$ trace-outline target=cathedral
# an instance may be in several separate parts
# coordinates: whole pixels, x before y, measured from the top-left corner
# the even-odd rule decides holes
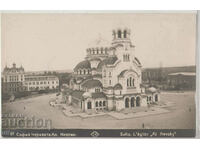
[[[132,43],[130,37],[131,33],[130,29],[126,28],[122,29],[118,28],[118,29],[112,31],[112,42],[107,42],[101,38],[100,38],[92,45],[85,50],[87,54],[84,60],[76,65],[73,71],[73,75],[68,86],[62,93],[63,97],[67,104],[79,108],[83,112],[95,112],[104,110],[111,111],[120,111],[126,109],[133,109],[137,107],[146,107],[151,104],[157,103],[160,99],[159,92],[156,88],[152,87],[145,87],[142,83],[142,66],[140,61],[135,55],[135,47]]]

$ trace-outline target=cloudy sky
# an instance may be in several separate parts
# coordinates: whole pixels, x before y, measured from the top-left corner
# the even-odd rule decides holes
[[[131,29],[131,36],[132,42],[135,46],[135,52],[144,67],[159,67],[161,63],[163,67],[174,66],[180,66],[195,65],[196,31],[196,15],[193,13],[189,13],[185,14],[181,13],[176,14],[174,13],[155,13],[149,14],[139,13],[131,14],[125,13],[93,14],[89,13],[81,14],[76,13],[72,14],[62,13],[39,13],[25,14],[21,13],[15,14],[10,13],[6,14],[2,14],[1,19],[2,29],[1,27],[2,41],[2,68],[6,65],[11,66],[14,61],[18,66],[23,65],[26,71],[47,70],[54,70],[73,69],[78,62],[84,59],[88,46],[91,42],[100,37],[111,42],[112,38],[112,30],[119,27],[127,27]]]

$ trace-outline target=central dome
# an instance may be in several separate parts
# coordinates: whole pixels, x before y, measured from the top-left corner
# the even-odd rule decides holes
[[[77,71],[79,69],[91,69],[91,65],[89,61],[87,60],[85,60],[77,64],[75,68],[74,67],[74,71]]]

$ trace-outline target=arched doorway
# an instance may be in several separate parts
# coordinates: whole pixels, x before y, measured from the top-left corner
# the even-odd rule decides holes
[[[135,107],[135,98],[133,96],[131,99],[131,107]]]
[[[92,108],[91,103],[92,102],[87,102],[87,109],[91,109]]]
[[[125,108],[129,108],[129,98],[126,98],[125,101]]]
[[[136,107],[139,107],[140,105],[140,97],[137,97],[136,100]]]
[[[159,101],[158,100],[158,95],[156,93],[155,98],[155,102]]]

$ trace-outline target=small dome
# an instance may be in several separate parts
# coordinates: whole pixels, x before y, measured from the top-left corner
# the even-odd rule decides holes
[[[103,87],[101,82],[99,80],[93,79],[89,79],[91,80],[88,80],[82,84],[82,86],[90,89],[91,88],[99,87]]]
[[[86,61],[83,61],[77,64],[75,68],[74,67],[74,71],[77,71],[79,69],[91,69],[91,65],[89,61],[88,60],[84,60]]]
[[[114,86],[114,90],[121,90],[122,89],[122,85],[119,83]]]
[[[109,57],[100,62],[97,67],[98,70],[101,70],[103,65],[111,65],[115,63],[118,59],[115,55],[114,57]]]

